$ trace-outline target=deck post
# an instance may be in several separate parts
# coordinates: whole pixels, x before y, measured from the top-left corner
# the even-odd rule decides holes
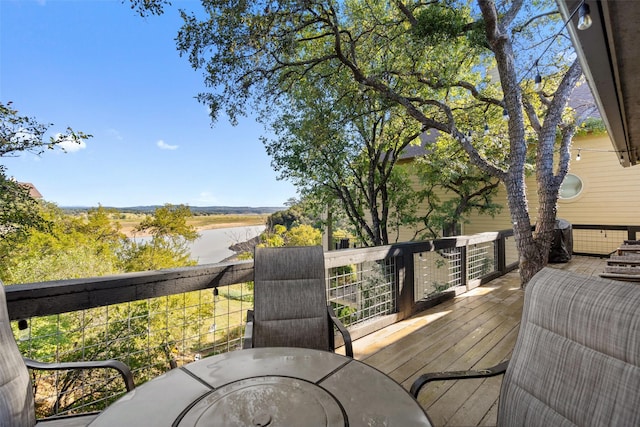
[[[402,319],[410,316],[412,312],[415,299],[414,296],[414,271],[413,252],[409,251],[406,247],[402,249],[401,254],[395,257],[396,271],[395,283],[397,295],[397,311]]]
[[[506,274],[506,237],[504,234],[500,233],[499,237],[496,242],[496,257],[497,263],[496,267],[497,271],[501,274]]]
[[[468,268],[467,268],[469,260],[468,259],[468,246],[465,245],[458,248],[460,252],[460,279],[461,281],[460,286],[464,286],[467,291],[470,290],[468,274]]]

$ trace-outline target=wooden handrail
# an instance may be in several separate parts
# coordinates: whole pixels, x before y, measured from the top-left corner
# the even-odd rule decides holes
[[[11,320],[58,314],[114,304],[248,282],[253,280],[253,260],[211,264],[171,269],[97,277],[12,285],[6,288],[7,303]],[[417,253],[429,252],[495,241],[498,249],[498,270],[489,274],[483,282],[501,275],[517,267],[515,263],[506,265],[504,244],[505,238],[513,236],[512,229],[496,232],[481,233],[470,236],[459,236],[429,241],[407,242],[384,246],[330,251],[325,253],[325,267],[330,268],[384,259],[395,259],[398,267],[397,278],[398,312],[404,317],[415,310],[413,291],[413,256]],[[574,229],[597,230],[627,230],[629,239],[635,239],[640,226],[573,225]]]

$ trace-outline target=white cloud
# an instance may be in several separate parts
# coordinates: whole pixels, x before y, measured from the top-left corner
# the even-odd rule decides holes
[[[178,149],[179,146],[177,145],[170,145],[166,143],[162,140],[158,140],[156,144],[160,149],[167,150],[174,150]]]
[[[63,151],[68,152],[75,152],[86,148],[86,144],[83,140],[79,138],[75,139],[69,136],[62,138],[62,134],[58,133],[55,138],[57,140],[59,139],[60,141],[58,145]]]

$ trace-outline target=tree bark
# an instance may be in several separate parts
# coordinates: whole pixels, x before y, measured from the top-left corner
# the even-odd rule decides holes
[[[577,60],[569,67],[551,101],[545,100],[548,105],[542,126],[529,102],[523,105],[522,91],[518,82],[515,68],[512,43],[508,33],[507,27],[522,5],[522,1],[514,1],[510,9],[500,20],[493,0],[477,0],[485,22],[487,39],[495,57],[504,95],[504,103],[509,115],[510,162],[508,171],[504,179],[507,190],[515,241],[520,256],[519,263],[521,282],[523,288],[537,272],[547,265],[556,219],[559,188],[568,170],[570,140],[573,134],[573,127],[563,128],[557,171],[554,172],[554,153],[557,141],[556,132],[562,121],[562,112],[574,87],[582,73]],[[536,183],[539,203],[534,230],[527,202],[524,168],[526,156],[526,147],[523,110],[527,111],[531,124],[537,133],[538,139],[536,162]]]

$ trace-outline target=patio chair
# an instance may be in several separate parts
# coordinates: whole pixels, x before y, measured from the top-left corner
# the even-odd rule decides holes
[[[410,391],[416,398],[422,388],[429,381],[486,377],[504,373],[499,399],[497,425],[503,426],[640,426],[640,285],[581,275],[547,267],[534,276],[526,288],[524,306],[519,333],[511,360],[483,371],[423,374],[413,384]]]
[[[122,377],[128,392],[134,388],[133,376],[126,364],[116,360],[54,363],[43,363],[22,357],[15,340],[10,324],[5,295],[4,286],[0,281],[0,427],[30,427],[34,426],[53,427],[63,426],[67,427],[86,426],[96,417],[96,413],[36,420],[33,391],[29,373],[27,368],[41,370],[61,370],[107,368],[116,369]]]
[[[353,358],[351,338],[348,332],[327,303],[323,249],[319,246],[306,246],[304,247],[255,248],[254,259],[254,310],[248,310],[244,348],[261,347],[301,347],[331,351],[335,351],[334,332],[334,324],[344,338],[345,354]]]

